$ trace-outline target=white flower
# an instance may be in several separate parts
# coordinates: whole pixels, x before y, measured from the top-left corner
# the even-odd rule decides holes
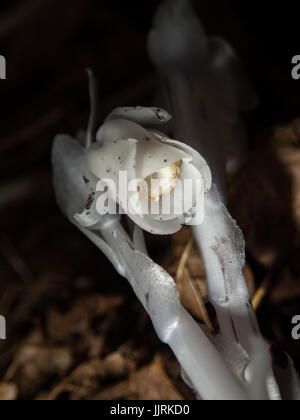
[[[220,347],[220,340],[213,336],[209,337],[181,305],[176,285],[171,277],[148,257],[145,247],[143,234],[139,228],[135,226],[133,238],[128,237],[120,222],[120,217],[108,215],[102,217],[102,221],[92,228],[83,227],[74,220],[74,213],[81,210],[84,206],[92,187],[87,192],[86,183],[92,184],[92,180],[87,178],[84,160],[84,148],[80,146],[79,142],[67,135],[60,135],[55,138],[52,154],[54,186],[57,202],[63,212],[89,240],[93,242],[106,256],[121,275],[127,278],[137,296],[149,314],[159,338],[172,349],[180,364],[191,387],[204,399],[211,400],[216,396],[220,399],[246,399],[246,393],[215,348],[214,343]],[[226,341],[225,354],[231,354],[230,364],[236,363],[239,367],[245,365],[244,358],[240,359],[240,348],[236,349]]]
[[[197,194],[203,194],[211,188],[211,172],[205,161],[200,154],[187,145],[168,138],[163,134],[149,127],[159,126],[168,122],[172,118],[167,112],[156,108],[149,108],[137,107],[135,108],[119,108],[112,112],[98,131],[96,138],[97,142],[91,145],[86,152],[86,165],[93,176],[100,180],[110,181],[117,187],[113,194],[118,204],[136,224],[146,231],[157,234],[171,234],[177,232],[184,223],[202,223],[201,200],[197,200]],[[134,205],[146,200],[152,209],[156,206],[156,212],[138,213]],[[166,202],[166,198],[170,199],[171,207],[167,214],[162,211],[162,203]],[[123,188],[120,173],[126,176],[129,189]],[[88,213],[93,216],[93,223],[95,219],[95,208]],[[196,189],[196,180],[201,187],[201,193]],[[190,184],[184,184],[185,180],[192,180]],[[77,221],[80,222],[81,216],[77,215]],[[108,189],[112,183],[107,182]],[[182,189],[176,187],[180,184]],[[177,213],[180,208],[181,214]],[[156,179],[156,184],[152,183]],[[98,197],[102,194],[98,192]],[[156,188],[151,186],[155,184]]]

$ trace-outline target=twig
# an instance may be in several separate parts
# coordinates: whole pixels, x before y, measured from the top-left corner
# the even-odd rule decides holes
[[[187,279],[189,285],[192,291],[198,305],[202,320],[205,324],[210,330],[214,331],[214,329],[208,315],[203,299],[201,291],[198,287],[198,285],[195,285],[186,266],[190,255],[194,245],[194,240],[192,237],[188,242],[185,248],[181,258],[179,264],[176,276],[176,283],[181,284],[181,282]]]
[[[184,270],[191,252],[193,248],[194,244],[194,240],[192,237],[187,244],[185,248],[179,263],[178,268],[176,275],[176,280],[179,281],[183,278]]]
[[[257,311],[261,305],[264,299],[269,288],[270,282],[270,278],[271,277],[267,276],[257,291],[256,291],[252,300],[252,304],[255,311]]]
[[[191,277],[188,269],[186,267],[185,271],[188,282],[192,290],[198,305],[201,315],[201,317],[206,326],[212,331],[215,331],[213,326],[208,315],[208,313],[205,306],[201,292],[201,291],[198,287],[197,283],[194,283]]]

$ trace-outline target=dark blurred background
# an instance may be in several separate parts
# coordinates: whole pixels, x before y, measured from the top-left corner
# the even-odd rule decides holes
[[[158,342],[147,317],[125,281],[117,276],[104,257],[61,216],[56,206],[51,183],[50,151],[54,135],[63,132],[74,134],[87,124],[89,109],[86,68],[91,66],[100,82],[100,122],[114,106],[150,104],[157,79],[147,55],[146,38],[159,0],[136,1],[132,0],[12,0],[0,6],[0,54],[7,59],[7,80],[0,81],[0,313],[8,317],[8,339],[0,346],[0,399],[3,395],[24,398],[120,398],[192,398],[180,379],[180,372],[169,351]],[[257,310],[264,334],[271,344],[290,352],[299,365],[299,345],[290,338],[290,318],[299,313],[300,279],[298,232],[298,175],[300,128],[300,82],[291,79],[292,57],[300,53],[298,14],[294,2],[265,2],[249,0],[195,0],[194,5],[208,33],[221,35],[235,48],[258,93],[260,104],[247,120],[251,153],[248,165],[231,185],[231,209],[246,234],[249,268],[254,278],[253,292],[265,284],[267,289]],[[151,238],[149,242],[153,257],[171,271],[178,261],[170,252],[170,238]],[[85,371],[74,380],[74,369],[90,362],[96,377]],[[173,246],[184,248],[184,234],[173,239]],[[161,376],[164,386],[160,388],[153,378]],[[62,385],[63,380],[70,385],[65,389]]]
[[[85,124],[88,114],[85,69],[92,66],[100,81],[101,106],[102,116],[116,104],[136,103],[137,99],[145,101],[155,80],[152,67],[148,60],[145,44],[154,11],[160,2],[152,0],[146,2],[114,0],[104,1],[33,0],[23,1],[13,0],[1,6],[0,50],[7,60],[7,81],[1,83],[1,156],[10,156],[10,151],[17,143],[19,154],[15,158],[16,167],[1,165],[1,176],[10,178],[12,169],[16,175],[19,158],[31,168],[39,162],[52,136],[57,130],[72,131]],[[259,94],[261,105],[257,113],[255,123],[277,122],[297,116],[300,100],[299,83],[291,78],[291,58],[298,53],[298,33],[297,16],[293,2],[276,3],[271,6],[266,2],[223,0],[203,1],[194,2],[208,33],[222,35],[232,44],[238,53]],[[28,129],[32,130],[30,142],[24,140]],[[41,139],[47,129],[51,129],[46,141]],[[35,144],[35,153],[30,147]]]

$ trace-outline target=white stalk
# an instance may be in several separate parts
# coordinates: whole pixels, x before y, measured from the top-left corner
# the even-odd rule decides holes
[[[132,244],[124,237],[123,230],[120,225],[116,224],[101,230],[101,235],[118,255],[125,270],[125,276],[148,313],[159,337],[164,343],[170,346],[185,373],[189,379],[195,391],[204,400],[242,400],[249,399],[246,390],[230,370],[214,346],[203,331],[183,307],[180,302],[178,293],[174,281],[162,268],[155,264],[145,255],[134,249]]]

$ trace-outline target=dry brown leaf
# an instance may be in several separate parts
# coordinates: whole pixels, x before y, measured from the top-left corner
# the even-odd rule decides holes
[[[55,400],[67,395],[68,399],[74,400],[91,399],[101,388],[103,383],[114,383],[124,378],[128,371],[127,361],[120,352],[115,352],[107,356],[104,360],[94,359],[87,361],[76,368],[69,377],[65,378],[62,382],[55,386],[53,390],[48,395],[44,394],[40,399]]]
[[[14,383],[10,383],[0,382],[0,400],[3,401],[9,401],[16,400],[18,395],[18,391],[17,387]]]
[[[129,381],[123,382],[102,391],[95,396],[95,399],[100,400],[172,400],[179,401],[184,399],[177,389],[176,389],[166,373],[160,356],[158,354],[150,365],[144,367],[137,372],[132,373],[129,378]]]
[[[123,303],[123,298],[117,295],[113,296],[95,295],[88,296],[79,297],[75,302],[73,302],[70,310],[66,312],[61,312],[54,308],[50,308],[47,317],[47,333],[51,339],[57,342],[63,342],[68,340],[73,335],[77,333],[85,334],[92,319],[106,315]]]
[[[50,379],[63,375],[71,368],[73,361],[70,349],[68,348],[50,347],[35,345],[24,344],[19,350],[7,371],[5,376],[6,380],[14,382],[18,384],[20,396],[24,398],[32,396],[36,392],[38,392]]]

